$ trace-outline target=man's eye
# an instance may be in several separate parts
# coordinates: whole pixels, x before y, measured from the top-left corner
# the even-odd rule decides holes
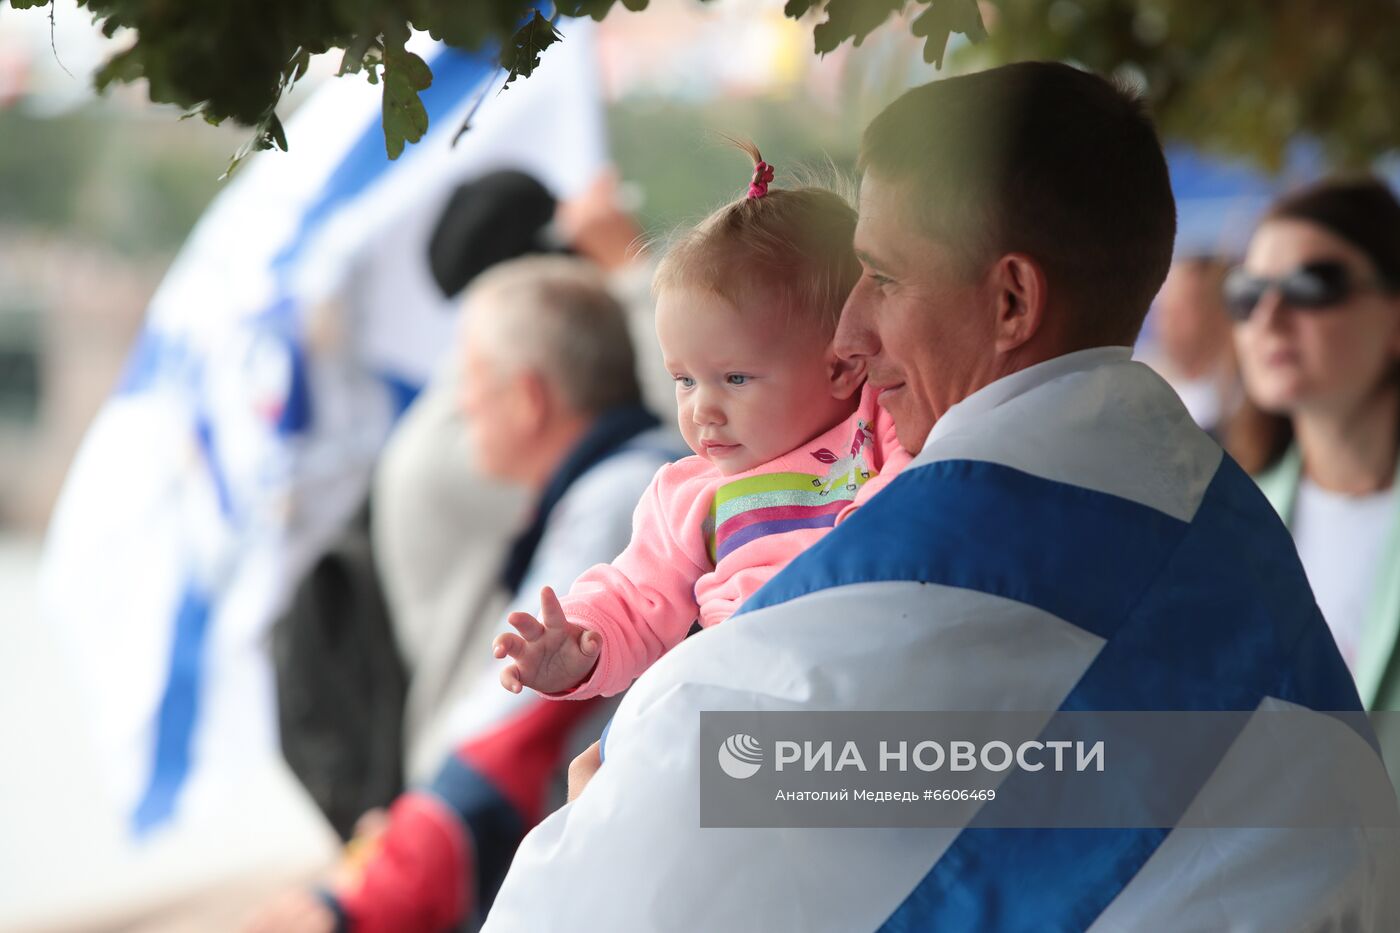
[[[692,377],[680,375],[677,375],[672,378],[683,388],[690,388],[694,386],[694,380]]]
[[[884,287],[893,283],[893,281],[890,277],[874,272],[870,272],[866,274],[877,286]]]
[[[740,386],[745,384],[749,378],[747,375],[739,374],[729,374],[726,378],[727,383],[734,386]]]

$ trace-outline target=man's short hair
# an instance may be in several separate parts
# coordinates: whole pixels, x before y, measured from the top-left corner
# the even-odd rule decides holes
[[[916,223],[929,238],[953,248],[972,276],[1004,254],[1022,251],[1038,261],[1047,275],[1053,300],[1072,309],[1071,336],[1087,345],[1109,342],[1131,343],[1170,265],[1176,226],[1176,211],[1165,157],[1151,120],[1137,97],[1097,76],[1060,63],[1026,62],[933,82],[907,92],[878,115],[864,133],[859,168],[906,190]]]
[[[580,413],[592,415],[617,406],[641,404],[641,392],[636,371],[636,359],[624,309],[607,288],[602,273],[584,260],[561,256],[534,256],[504,262],[477,276],[466,293],[469,339],[486,341],[503,366],[532,369],[551,381],[567,404]]]

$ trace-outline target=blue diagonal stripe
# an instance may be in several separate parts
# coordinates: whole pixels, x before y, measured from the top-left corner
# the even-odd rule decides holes
[[[1225,457],[1190,524],[1127,499],[1036,477],[999,464],[949,460],[909,470],[839,529],[802,555],[743,606],[743,613],[835,586],[876,581],[919,581],[971,589],[1031,605],[1107,640],[1060,708],[1067,710],[1254,710],[1266,695],[1324,710],[1358,710],[1360,701],[1311,595],[1288,534],[1250,479]],[[1169,829],[1004,829],[966,828],[883,927],[892,931],[957,930],[1006,931],[1082,930],[1091,924],[1156,851]],[[1014,774],[1004,787],[1014,800]]]

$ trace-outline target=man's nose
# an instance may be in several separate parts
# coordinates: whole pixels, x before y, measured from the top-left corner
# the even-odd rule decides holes
[[[841,313],[833,342],[833,350],[840,357],[847,360],[873,355],[879,351],[879,342],[873,328],[869,327],[868,300],[864,294],[864,280],[860,280],[849,296]]]

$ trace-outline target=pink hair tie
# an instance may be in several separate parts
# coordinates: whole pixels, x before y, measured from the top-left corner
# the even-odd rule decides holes
[[[774,177],[774,170],[772,166],[761,160],[755,164],[754,174],[748,189],[747,198],[763,198],[768,192],[768,184],[772,182]]]

